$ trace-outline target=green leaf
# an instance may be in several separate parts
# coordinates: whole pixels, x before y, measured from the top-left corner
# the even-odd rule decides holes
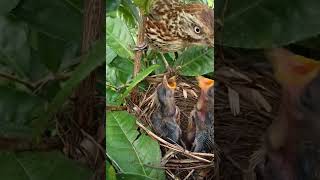
[[[16,7],[19,2],[19,0],[1,0],[0,3],[0,16],[5,15],[11,11],[12,9]]]
[[[127,180],[156,180],[158,179],[150,178],[150,177],[137,174],[131,173],[119,173],[118,175],[117,173],[117,177],[120,179]]]
[[[38,50],[40,58],[45,66],[50,70],[55,73],[58,69],[62,60],[62,58],[64,54],[64,50],[66,49],[65,44],[65,42],[57,39],[54,39],[42,33],[39,33],[38,40]]]
[[[117,87],[125,85],[131,80],[133,72],[133,66],[134,68],[133,62],[127,59],[122,58],[120,57],[116,57],[113,62],[108,65],[106,69],[106,82],[110,84]]]
[[[113,18],[107,17],[107,31],[106,38],[107,44],[113,51],[117,53],[117,55],[124,58],[131,59],[135,56],[133,53],[129,48],[130,45],[134,45],[134,42],[132,37],[125,23],[119,18]]]
[[[106,65],[107,65],[112,62],[117,55],[107,44],[106,49]]]
[[[153,65],[151,66],[137,74],[137,75],[128,86],[126,90],[123,94],[122,99],[126,98],[135,86],[145,78],[152,72],[160,66],[158,65]]]
[[[12,88],[0,86],[0,136],[11,137],[22,137],[26,138],[29,137],[32,131],[31,121],[34,115],[33,111],[39,106],[41,106],[43,102],[40,98]]]
[[[164,171],[160,169],[152,168],[149,166],[160,166],[161,154],[159,144],[148,136],[144,134],[139,135],[136,124],[136,118],[125,111],[120,111],[116,112],[107,112],[106,141],[106,149],[108,153],[112,158],[116,162],[120,168],[121,173],[133,173],[141,176],[145,176],[156,179],[165,179]]]
[[[105,41],[101,40],[97,42],[96,42],[90,50],[88,54],[84,57],[83,61],[75,70],[70,78],[66,82],[64,86],[58,93],[51,102],[48,107],[48,111],[41,116],[40,119],[35,120],[33,124],[37,127],[35,130],[35,135],[39,135],[44,129],[47,126],[48,122],[59,109],[60,109],[67,99],[72,93],[74,88],[76,88],[79,83],[83,80],[94,70],[105,62],[105,47],[104,42]]]
[[[106,180],[117,180],[116,175],[115,169],[113,167],[109,162],[110,161],[106,161]]]
[[[185,51],[180,55],[175,63],[175,66],[179,66],[182,68],[178,70],[181,72],[180,73],[185,76],[196,76],[206,74],[214,71],[214,52],[212,48],[198,47],[193,47]]]
[[[320,1],[318,0],[257,0],[245,0],[241,1],[233,0],[220,0],[215,2],[215,9],[216,19],[223,20],[223,26],[222,31],[217,31],[215,35],[216,40],[216,44],[222,42],[223,45],[228,46],[246,48],[267,48],[284,45],[311,37],[312,37],[320,33]]]
[[[0,63],[6,64],[10,68],[14,74],[16,74],[20,77],[27,78],[31,66],[30,57],[30,49],[28,45],[28,29],[25,23],[15,21],[6,17],[0,16]]]
[[[133,3],[131,0],[122,0],[121,3],[121,7],[119,8],[119,12],[121,13],[123,17],[122,18],[126,20],[126,24],[129,25],[130,23],[131,27],[135,27],[140,18],[138,9]]]
[[[107,14],[108,14],[112,12],[117,10],[120,4],[121,0],[106,0],[106,10]]]
[[[149,13],[150,7],[153,0],[133,0],[134,4],[138,6],[141,10],[147,14]]]
[[[122,101],[120,101],[121,95],[118,91],[113,88],[112,88],[108,86],[106,88],[106,104],[109,105],[120,105],[124,102]]]
[[[8,180],[45,180],[57,180],[55,179],[64,180],[74,179],[81,180],[85,180],[89,179],[94,174],[88,169],[83,167],[68,159],[66,159],[64,155],[59,152],[53,152],[26,152],[20,153],[4,152],[0,152],[0,169],[1,179]]]
[[[76,5],[69,0],[40,1],[36,0],[24,0],[13,12],[16,17],[27,22],[31,26],[41,32],[53,38],[56,38],[65,41],[72,41],[81,42],[83,25],[82,27],[83,15]]]

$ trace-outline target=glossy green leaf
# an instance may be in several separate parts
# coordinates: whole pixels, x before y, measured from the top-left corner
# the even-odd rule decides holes
[[[106,104],[109,105],[120,105],[124,102],[122,101],[120,101],[121,95],[116,89],[112,88],[107,85],[106,90]]]
[[[107,65],[112,62],[117,55],[107,44],[106,49],[106,63]]]
[[[0,16],[5,15],[11,11],[12,9],[16,7],[19,2],[19,0],[1,0],[0,3]]]
[[[122,6],[121,10],[119,7],[119,11],[124,13],[131,21],[132,19],[132,22],[129,22],[130,24],[134,24],[137,25],[137,23],[139,20],[140,19],[139,12],[138,8],[133,4],[132,0],[122,0],[121,3],[121,8]],[[126,23],[128,24],[128,21]]]
[[[221,43],[226,46],[246,48],[266,48],[284,45],[297,41],[312,37],[320,33],[320,10],[320,0],[314,0],[245,0],[241,1],[235,0],[220,0],[215,2],[215,10],[216,18],[223,22],[223,26],[222,31],[216,31],[215,37],[216,39],[216,44]]]
[[[125,111],[118,111],[116,112],[107,112],[106,141],[106,149],[108,153],[117,164],[119,165],[121,173],[133,173],[141,176],[145,176],[156,179],[164,179],[164,171],[161,169],[156,169],[149,166],[160,166],[161,154],[160,147],[158,143],[148,136],[144,134],[139,135],[139,132],[137,131],[136,118],[132,115]]]
[[[35,130],[35,135],[39,135],[47,125],[49,120],[51,119],[54,114],[58,111],[70,96],[79,83],[83,80],[94,70],[105,62],[105,48],[104,41],[100,40],[100,41],[96,42],[90,50],[88,54],[84,57],[82,62],[75,70],[72,75],[66,82],[64,86],[54,98],[48,107],[48,111],[41,116],[40,119],[35,120],[34,123],[37,128]]]
[[[137,75],[128,86],[126,89],[126,90],[123,94],[122,99],[126,98],[135,86],[143,80],[152,72],[160,66],[158,65],[153,65],[151,66],[137,74]]]
[[[0,169],[1,179],[8,180],[45,180],[57,180],[55,179],[64,180],[76,179],[79,180],[88,180],[94,174],[89,169],[68,159],[62,154],[60,152],[56,152],[26,152],[20,153],[4,152],[0,152]]]
[[[126,84],[131,80],[133,72],[133,62],[127,59],[122,58],[120,57],[116,57],[113,62],[108,65],[106,69],[106,73],[107,79],[106,77],[107,83],[117,87],[122,86]]]
[[[196,76],[206,74],[214,71],[214,52],[212,48],[198,47],[193,47],[185,51],[180,55],[175,63],[175,66],[179,66],[181,67],[179,70],[180,74],[187,76]]]
[[[128,29],[126,24],[119,18],[113,18],[107,17],[106,24],[107,22],[107,31],[106,38],[107,44],[113,51],[117,53],[117,55],[124,58],[128,58],[132,59],[134,55],[129,46],[134,46],[134,42],[132,37]]]

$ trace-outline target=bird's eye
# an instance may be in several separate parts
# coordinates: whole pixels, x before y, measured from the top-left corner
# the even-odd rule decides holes
[[[198,34],[200,33],[200,28],[197,26],[194,27],[194,32]]]

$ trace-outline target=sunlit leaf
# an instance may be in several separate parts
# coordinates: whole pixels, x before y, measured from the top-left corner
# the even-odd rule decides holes
[[[152,72],[160,66],[157,65],[153,65],[151,66],[139,73],[137,75],[128,86],[122,96],[122,99],[126,98],[135,86],[145,78]]]
[[[125,23],[119,18],[113,18],[107,17],[106,24],[107,22],[107,33],[106,38],[107,44],[113,51],[117,53],[118,56],[125,58],[130,58],[132,59],[134,55],[130,48],[129,47],[130,45],[134,45],[134,42],[132,37]]]
[[[132,173],[140,176],[144,176],[156,179],[164,179],[164,171],[160,169],[149,167],[152,166],[160,166],[161,154],[160,147],[158,143],[148,136],[144,134],[139,135],[139,132],[137,131],[136,118],[125,111],[119,111],[115,112],[107,112],[106,143],[106,149],[108,153],[117,164],[119,166],[121,173]]]
[[[214,52],[212,48],[198,47],[193,47],[185,51],[180,55],[175,63],[176,67],[180,66],[181,67],[179,70],[182,75],[189,76],[196,76],[206,74],[214,71]]]

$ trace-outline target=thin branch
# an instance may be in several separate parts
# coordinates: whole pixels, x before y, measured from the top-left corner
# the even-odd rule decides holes
[[[139,21],[139,26],[137,40],[137,47],[141,47],[145,44],[144,40],[145,30],[144,26],[145,18],[147,18],[143,16],[141,19],[140,23]],[[137,77],[135,76],[139,73],[141,66],[141,60],[143,52],[142,50],[137,50],[135,53],[134,62],[134,66],[133,77]]]
[[[185,155],[195,159],[199,160],[203,162],[210,163],[212,163],[212,161],[208,160],[193,154],[193,152],[191,152],[182,148],[182,147],[175,145],[169,143],[152,132],[142,125],[140,122],[136,121],[137,125],[143,129],[143,130],[147,132],[147,134],[157,140],[162,143],[161,145],[173,150],[174,150]],[[202,153],[197,153],[198,155]]]
[[[21,80],[14,76],[3,73],[0,72],[0,77],[10,80],[14,81],[23,85],[31,89],[35,88],[33,87],[35,86],[31,83],[23,80]]]

